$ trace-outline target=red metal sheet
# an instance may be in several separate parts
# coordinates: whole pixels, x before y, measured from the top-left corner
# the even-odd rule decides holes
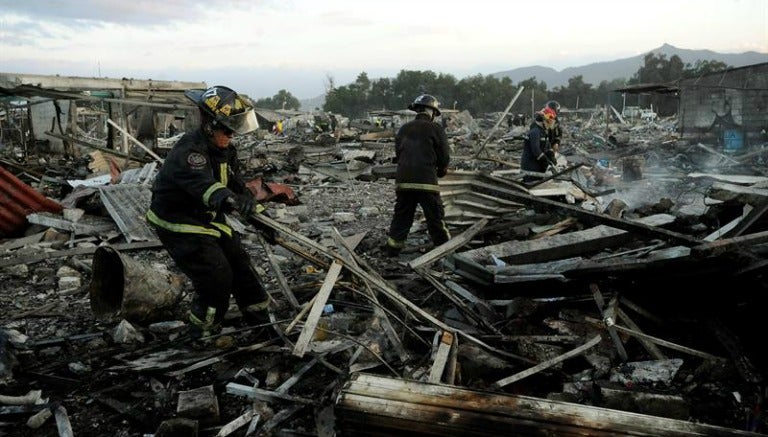
[[[26,215],[36,212],[50,212],[57,213],[62,211],[62,206],[56,202],[47,198],[0,166],[0,236],[8,236],[22,229],[26,224]]]
[[[246,183],[246,187],[253,193],[257,201],[261,202],[270,201],[274,201],[284,203],[287,205],[297,205],[301,203],[293,190],[287,185],[271,182],[264,182],[262,178],[258,177]]]

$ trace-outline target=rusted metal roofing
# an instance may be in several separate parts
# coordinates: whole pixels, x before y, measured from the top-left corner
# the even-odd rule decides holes
[[[26,215],[36,212],[49,212],[58,213],[62,211],[62,206],[56,202],[47,198],[19,179],[13,174],[0,166],[0,236],[7,236],[21,230],[27,224]]]

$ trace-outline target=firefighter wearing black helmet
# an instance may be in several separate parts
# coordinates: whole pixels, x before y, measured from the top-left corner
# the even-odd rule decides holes
[[[417,206],[421,206],[426,220],[429,235],[434,245],[439,245],[450,239],[450,234],[443,220],[444,212],[437,179],[446,175],[450,159],[450,152],[445,132],[442,126],[434,122],[434,118],[440,115],[439,103],[434,96],[424,94],[417,97],[408,108],[416,112],[415,119],[401,126],[395,137],[395,149],[397,165],[396,178],[396,200],[386,246],[387,254],[394,257],[404,248],[406,239],[412,224]]]
[[[258,128],[252,105],[231,89],[219,85],[204,90],[190,90],[184,93],[200,110],[201,123],[199,129],[185,134],[173,147],[156,177],[152,190],[152,201],[146,218],[156,230],[160,240],[180,270],[190,278],[195,290],[190,310],[190,335],[195,338],[207,336],[217,331],[229,306],[230,295],[234,297],[247,323],[268,322],[267,304],[268,297],[241,243],[240,237],[226,222],[226,214],[249,214],[255,210],[255,200],[239,175],[236,149],[230,143],[234,134],[245,134]]]

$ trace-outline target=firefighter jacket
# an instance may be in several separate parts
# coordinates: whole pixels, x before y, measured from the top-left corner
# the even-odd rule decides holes
[[[225,219],[220,207],[225,198],[246,192],[246,186],[238,174],[237,150],[231,145],[223,149],[215,147],[201,130],[185,134],[171,150],[155,179],[152,191],[152,200],[147,216],[148,221],[156,227],[172,232],[200,234],[218,237],[224,232],[231,236],[232,230],[225,223]]]
[[[408,190],[439,191],[438,178],[444,176],[450,160],[450,152],[445,131],[440,125],[434,122],[426,115],[418,114],[415,119],[401,126],[395,137],[395,148],[397,165],[396,178],[396,190]]]
[[[546,162],[541,155],[551,149],[548,142],[547,134],[545,128],[534,122],[532,123],[529,131],[524,141],[524,145],[521,160],[521,169],[524,170],[538,172],[545,172],[547,167]]]
[[[562,136],[562,129],[559,120],[555,118],[555,123],[551,129],[547,130],[547,138],[549,143],[551,147],[553,147],[560,144]]]

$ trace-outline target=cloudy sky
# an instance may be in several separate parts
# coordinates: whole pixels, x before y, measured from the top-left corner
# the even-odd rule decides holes
[[[372,78],[395,76],[401,69],[426,70],[452,74],[458,78],[535,65],[564,68],[634,56],[668,43],[684,49],[707,49],[723,53],[768,52],[768,0],[553,0],[539,1],[443,0],[162,0],[0,0],[0,72],[201,81],[209,85],[226,84],[254,98],[270,96],[285,88],[301,100],[322,95],[330,77],[339,86],[350,82],[363,70]]]

